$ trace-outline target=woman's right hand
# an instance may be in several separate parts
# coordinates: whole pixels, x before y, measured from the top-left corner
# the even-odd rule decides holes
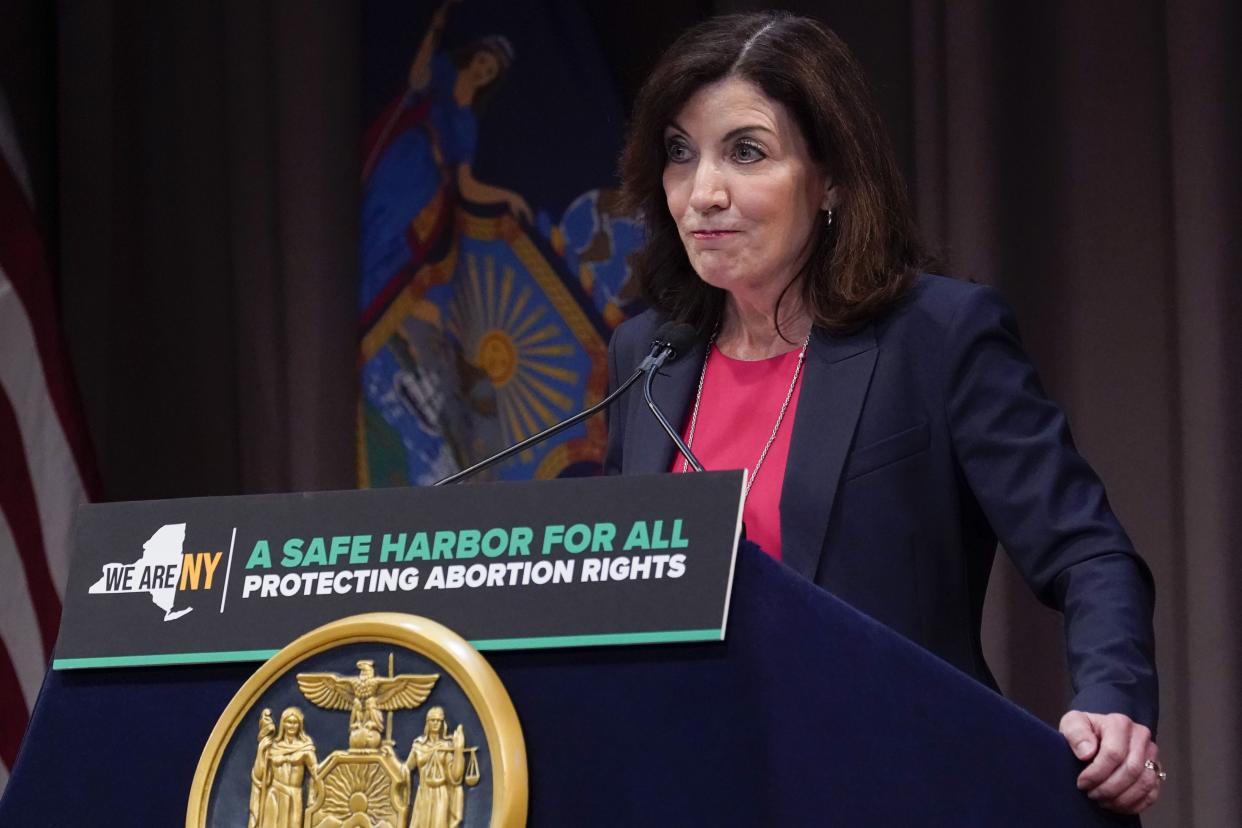
[[[442,29],[446,24],[449,11],[451,6],[461,0],[446,0],[434,11],[431,21],[431,26],[436,29]]]
[[[505,200],[510,210],[516,216],[523,220],[527,224],[534,224],[534,219],[533,212],[525,199],[518,193],[510,191]]]

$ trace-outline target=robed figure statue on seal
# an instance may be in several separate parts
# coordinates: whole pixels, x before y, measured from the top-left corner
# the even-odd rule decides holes
[[[271,718],[270,710],[264,709],[260,720],[259,743],[252,771],[248,828],[303,828],[304,779],[307,773],[314,775],[318,763],[313,742],[303,729],[303,715],[297,707],[289,707],[282,712],[278,731]]]
[[[412,774],[417,773],[419,778],[411,820],[411,828],[457,828],[462,820],[464,805],[463,781],[467,781],[465,735],[461,724],[449,736],[444,711],[441,706],[433,706],[428,711],[423,734],[414,740],[406,764]]]

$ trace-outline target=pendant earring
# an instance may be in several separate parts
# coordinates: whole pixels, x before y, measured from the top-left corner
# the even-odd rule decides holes
[[[835,209],[830,208],[827,210],[826,221],[826,227],[830,228],[833,226],[835,214]]]

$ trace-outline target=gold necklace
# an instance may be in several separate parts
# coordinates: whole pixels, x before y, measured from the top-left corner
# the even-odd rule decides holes
[[[811,335],[809,331],[798,356],[792,379],[780,409],[771,433],[763,447],[753,471],[748,477],[744,494],[744,499],[748,496],[771,446],[774,442],[795,390],[805,358]],[[692,448],[706,372],[716,334],[715,331],[709,341],[700,375],[686,441],[687,447]],[[688,461],[683,457],[682,473],[688,472]]]

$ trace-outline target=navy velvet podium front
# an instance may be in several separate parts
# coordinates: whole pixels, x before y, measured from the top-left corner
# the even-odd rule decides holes
[[[994,826],[1035,828],[1139,824],[1098,809],[1074,787],[1081,766],[1058,733],[941,661],[837,600],[744,542],[739,551],[726,642],[488,654],[518,709],[526,741],[530,774],[529,824],[536,826]],[[176,826],[184,824],[188,790],[200,752],[219,714],[256,665],[242,665],[49,672],[23,747],[0,806],[0,826]]]

